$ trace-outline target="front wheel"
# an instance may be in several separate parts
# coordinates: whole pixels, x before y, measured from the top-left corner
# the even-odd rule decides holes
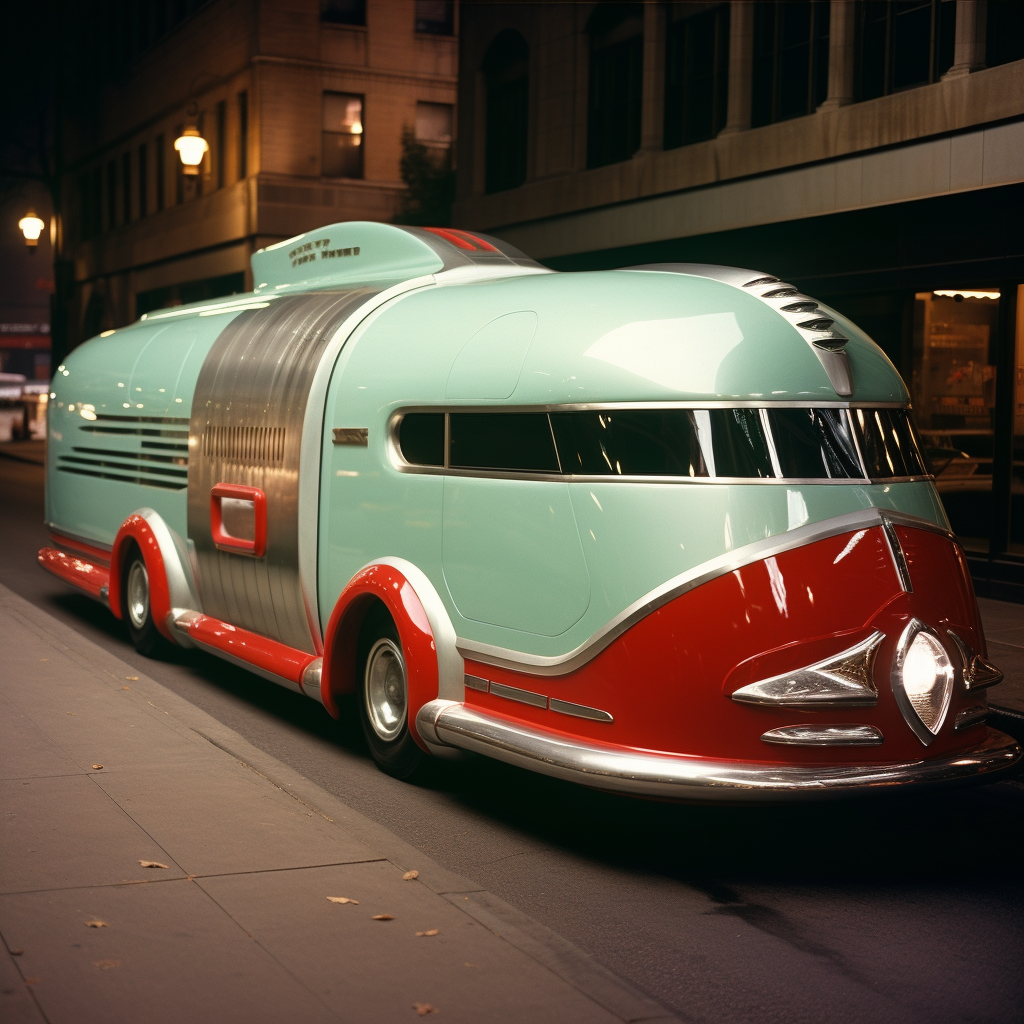
[[[409,779],[420,769],[425,759],[424,753],[416,744],[410,732],[408,723],[409,699],[406,664],[397,628],[385,610],[370,612],[363,627],[359,643],[360,717],[364,735],[377,766],[386,773],[398,779]]]
[[[135,547],[128,560],[124,572],[122,588],[122,613],[135,649],[144,656],[153,657],[159,654],[167,643],[156,628],[151,609],[149,576],[142,553]]]

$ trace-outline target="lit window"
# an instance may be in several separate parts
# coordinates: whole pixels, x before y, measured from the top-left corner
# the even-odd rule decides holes
[[[327,92],[323,96],[322,169],[323,176],[332,177],[364,178],[363,148],[363,97],[355,94]]]

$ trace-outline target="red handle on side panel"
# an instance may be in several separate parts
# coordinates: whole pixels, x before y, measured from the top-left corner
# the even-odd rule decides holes
[[[261,489],[240,485],[220,483],[212,487],[210,512],[212,537],[215,544],[219,549],[261,557],[265,554],[267,533],[266,510],[266,495]],[[234,537],[224,531],[221,502],[223,498],[239,499],[253,502],[255,521],[254,538],[250,540]]]

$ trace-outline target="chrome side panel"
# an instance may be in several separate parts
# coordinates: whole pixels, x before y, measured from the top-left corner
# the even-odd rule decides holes
[[[266,308],[247,311],[233,320],[210,349],[197,381],[189,432],[188,537],[194,545],[198,588],[204,613],[307,652],[318,653],[299,572],[299,483],[303,427],[312,383],[337,326],[379,291],[362,287],[342,292],[324,292],[283,297]],[[267,501],[266,554],[261,558],[216,549],[211,535],[210,490],[218,483],[239,484],[264,490]]]

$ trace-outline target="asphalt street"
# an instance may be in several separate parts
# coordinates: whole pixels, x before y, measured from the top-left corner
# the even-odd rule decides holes
[[[1013,781],[940,793],[861,802],[766,808],[682,806],[601,794],[480,758],[464,765],[440,765],[428,784],[412,787],[378,773],[365,749],[352,708],[336,723],[318,705],[198,651],[177,651],[165,661],[150,661],[133,651],[122,625],[100,607],[37,568],[36,551],[48,541],[42,522],[42,467],[0,457],[0,582],[123,659],[446,867],[467,876],[572,942],[686,1020],[706,1022],[921,1022],[1019,1022],[1024,1014],[1024,928],[1021,842],[1024,783]]]

